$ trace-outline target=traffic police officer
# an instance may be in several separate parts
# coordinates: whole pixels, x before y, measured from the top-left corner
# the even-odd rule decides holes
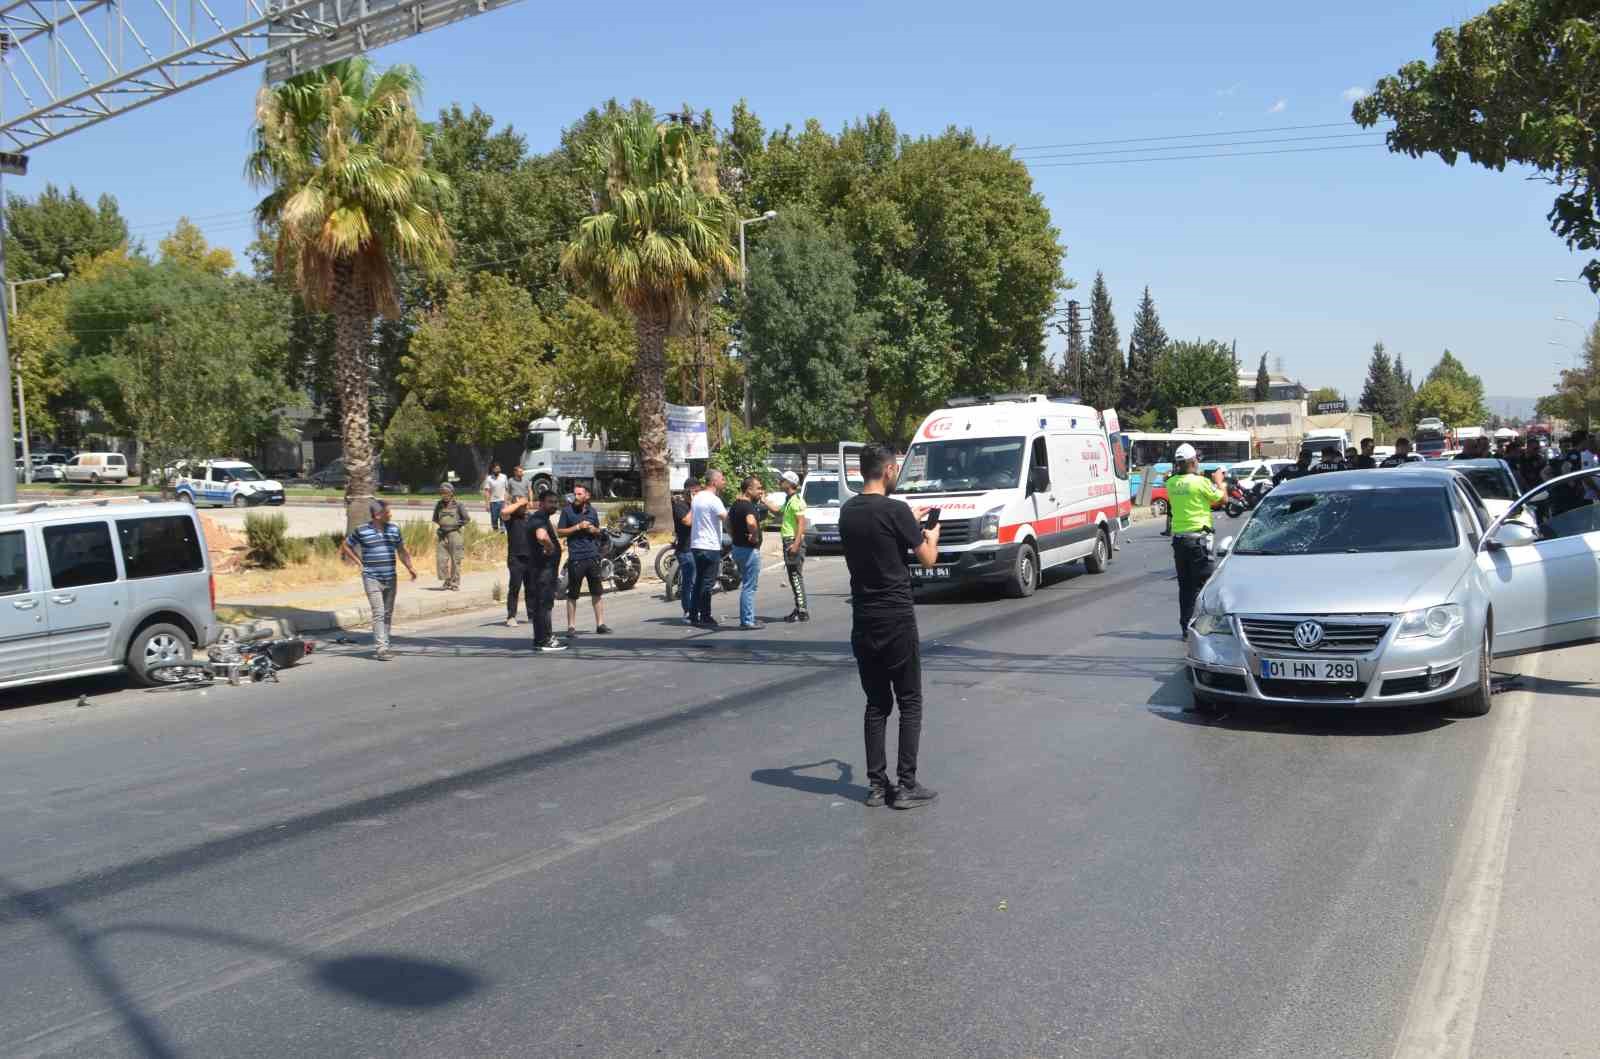
[[[1225,499],[1223,471],[1219,468],[1208,478],[1199,473],[1197,452],[1192,445],[1184,443],[1175,451],[1174,470],[1166,484],[1172,523],[1172,541],[1179,591],[1180,617],[1180,635],[1186,635],[1197,597],[1210,575],[1212,568],[1209,537],[1213,530],[1212,507]]]

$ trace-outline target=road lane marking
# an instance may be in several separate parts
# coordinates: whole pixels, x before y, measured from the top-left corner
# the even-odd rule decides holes
[[[1512,692],[1501,697],[1494,712],[1501,721],[1482,771],[1460,844],[1394,1052],[1395,1059],[1465,1059],[1470,1055],[1502,897],[1507,856],[1527,749],[1531,712],[1530,693]],[[1534,655],[1529,675],[1537,677],[1539,656]]]
[[[592,829],[562,834],[563,844],[529,852],[443,882],[403,898],[387,902],[358,915],[341,919],[287,943],[300,950],[303,958],[417,914],[524,875],[540,871],[588,850],[625,838],[707,803],[707,797],[697,795],[665,802]],[[124,1003],[146,1018],[183,1003],[230,987],[296,962],[290,957],[257,957],[233,962],[188,981],[128,998]],[[125,1020],[115,1009],[102,1009],[14,1042],[19,1057],[36,1057],[57,1053],[116,1030]]]

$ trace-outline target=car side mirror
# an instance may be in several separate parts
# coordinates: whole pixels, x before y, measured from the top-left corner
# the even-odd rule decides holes
[[[1050,482],[1049,471],[1047,467],[1031,467],[1029,483],[1031,492],[1045,492],[1049,490]]]
[[[1499,550],[1510,547],[1518,547],[1533,544],[1539,539],[1535,530],[1522,523],[1508,520],[1500,525],[1486,543],[1488,550]]]
[[[1215,554],[1219,557],[1226,556],[1231,550],[1235,539],[1233,535],[1229,535],[1217,542],[1215,548]]]

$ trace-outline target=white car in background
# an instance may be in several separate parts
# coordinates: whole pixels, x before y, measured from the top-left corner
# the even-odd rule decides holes
[[[807,473],[802,483],[801,495],[806,505],[806,548],[809,553],[842,552],[838,526],[841,502],[838,471],[820,470]],[[848,483],[853,493],[861,488],[862,482],[858,475],[852,474]]]
[[[1270,485],[1275,475],[1283,468],[1294,466],[1294,460],[1276,458],[1243,461],[1228,466],[1225,473],[1235,478],[1246,491],[1254,490],[1264,484]]]

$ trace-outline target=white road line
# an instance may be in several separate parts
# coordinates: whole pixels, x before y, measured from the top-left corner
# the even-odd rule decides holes
[[[473,871],[351,917],[342,919],[297,938],[279,939],[299,950],[302,958],[349,941],[368,932],[495,885],[543,869],[585,851],[631,835],[706,803],[706,796],[691,796],[663,803],[586,831],[563,833],[563,845],[539,849]],[[130,998],[126,1004],[147,1016],[275,970],[293,961],[286,957],[259,957],[236,961],[213,970],[196,979]],[[22,1050],[13,1054],[32,1058],[58,1052],[115,1030],[124,1020],[115,1010],[102,1009],[15,1042]]]
[[[1440,909],[1393,1054],[1398,1059],[1466,1059],[1470,1054],[1500,908],[1508,851],[1527,748],[1532,693],[1512,692],[1499,696],[1491,718],[1499,721],[1484,765]],[[1534,656],[1528,675],[1538,675],[1538,656]]]

